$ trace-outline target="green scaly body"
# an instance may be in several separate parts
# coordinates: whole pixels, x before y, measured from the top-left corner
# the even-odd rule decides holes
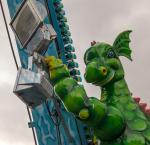
[[[131,31],[125,31],[120,34],[117,38],[112,46],[106,43],[97,43],[89,48],[86,52],[84,58],[86,66],[85,78],[88,83],[91,83],[101,88],[101,99],[99,100],[91,96],[88,100],[85,99],[86,93],[82,85],[79,85],[74,79],[70,77],[69,72],[66,66],[62,64],[60,60],[50,56],[45,59],[49,67],[51,81],[53,82],[56,95],[61,99],[65,106],[68,111],[74,113],[75,117],[79,119],[89,126],[93,128],[95,134],[101,141],[101,145],[150,145],[150,122],[147,116],[141,111],[139,107],[134,101],[129,90],[124,77],[124,71],[122,65],[120,61],[119,56],[125,56],[131,60],[131,50],[129,46],[130,38],[129,40],[129,35]]]

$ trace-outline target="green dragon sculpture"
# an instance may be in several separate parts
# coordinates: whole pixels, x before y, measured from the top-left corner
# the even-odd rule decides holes
[[[85,54],[84,59],[86,66],[85,78],[88,83],[91,83],[101,88],[101,100],[97,99],[94,97],[89,97],[87,100],[87,95],[83,86],[79,84],[72,78],[70,76],[67,66],[62,63],[62,61],[52,56],[46,57],[45,60],[49,68],[50,78],[54,85],[54,90],[57,97],[61,99],[64,105],[68,111],[73,113],[75,116],[77,118],[86,124],[90,127],[93,128],[95,136],[100,139],[102,145],[150,145],[150,120],[146,114],[141,108],[137,102],[139,102],[138,97],[134,100],[130,91],[124,78],[125,74],[122,65],[120,61],[119,56],[124,56],[131,60],[131,50],[129,46],[130,40],[129,38],[131,31],[125,31],[120,33],[112,46],[106,43],[95,43],[87,50]]]

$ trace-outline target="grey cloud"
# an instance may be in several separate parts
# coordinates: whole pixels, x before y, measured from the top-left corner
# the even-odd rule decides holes
[[[12,94],[12,86],[14,85],[10,85],[4,82],[2,87],[0,86],[1,99],[0,112],[1,119],[0,120],[0,144],[2,139],[3,140],[7,142],[5,143],[13,144],[18,143],[19,145],[24,144],[24,145],[27,144],[32,145],[33,143],[32,133],[31,129],[29,129],[27,124],[29,120],[25,106],[16,96]]]
[[[0,11],[0,21],[1,19],[0,26],[0,97],[1,95],[0,100],[1,101],[0,106],[0,144],[3,145],[26,145],[26,144],[30,145],[34,144],[32,133],[31,129],[29,129],[27,124],[29,120],[25,106],[12,92],[14,83],[15,82],[16,74],[17,73],[14,61],[12,55],[8,39],[4,25],[2,17],[2,13]],[[7,18],[9,22],[9,15],[7,10]],[[14,36],[13,38],[12,36],[14,47],[15,45]],[[17,52],[16,46],[15,48],[15,52]],[[2,1],[4,2],[5,5],[6,1]],[[18,60],[18,56],[17,54],[17,58]],[[6,5],[5,6],[6,9]]]
[[[150,16],[150,12],[149,8],[150,2],[149,0],[125,0],[127,1],[119,0],[68,0],[63,0],[66,12],[66,16],[68,17],[68,21],[76,49],[76,53],[78,58],[77,61],[79,62],[81,71],[83,77],[85,66],[83,61],[83,57],[84,53],[89,46],[92,40],[101,41],[105,41],[111,44],[114,40],[117,34],[121,31],[128,29],[133,29],[132,37],[132,41],[131,45],[133,49],[133,57],[134,61],[131,62],[124,58],[122,58],[126,73],[126,78],[128,82],[130,90],[136,95],[141,96],[145,102],[150,102],[150,92],[149,94],[150,86],[149,84],[150,80],[150,58],[150,51],[149,47],[150,43],[150,22],[149,18]],[[0,143],[6,140],[8,144],[28,145],[33,144],[33,140],[31,130],[27,126],[28,119],[24,104],[15,96],[12,93],[13,86],[16,75],[16,69],[13,60],[8,41],[5,29],[4,28],[4,24],[0,21],[0,46],[1,50],[0,55],[0,90],[1,98],[0,113],[1,117],[0,122]],[[89,96],[97,96],[99,99],[100,93],[100,88],[84,83]],[[6,1],[2,1],[5,2],[5,7],[6,9]],[[7,10],[7,17],[9,15]],[[2,20],[1,13],[0,18]],[[15,46],[15,41],[13,41],[13,42]],[[17,52],[17,49],[14,50]]]

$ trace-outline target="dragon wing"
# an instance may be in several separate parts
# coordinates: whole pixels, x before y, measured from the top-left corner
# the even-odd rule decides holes
[[[126,30],[128,31],[125,31],[119,34],[113,44],[113,46],[117,55],[120,56],[124,56],[131,60],[132,60],[131,55],[132,50],[130,48],[129,44],[131,41],[129,37],[131,32],[133,31],[129,30]]]

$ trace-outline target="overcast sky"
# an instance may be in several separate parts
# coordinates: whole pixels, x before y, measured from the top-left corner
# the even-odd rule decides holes
[[[134,96],[141,96],[142,100],[150,104],[150,37],[150,1],[148,0],[92,0],[63,0],[63,1],[68,19],[68,21],[76,49],[76,53],[78,58],[77,60],[79,63],[82,74],[83,76],[85,67],[84,65],[83,58],[84,53],[89,46],[92,40],[108,42],[108,43],[112,44],[116,37],[119,32],[129,29],[133,30],[132,36],[132,40],[131,45],[133,52],[132,56],[134,61],[132,62],[124,58],[122,58],[126,73],[126,79],[128,83],[130,89]],[[0,141],[0,145],[34,145],[31,129],[28,129],[27,123],[28,119],[27,112],[25,106],[12,92],[16,76],[16,70],[15,65],[10,48],[3,21],[2,17],[2,13],[0,12],[0,77]],[[100,89],[84,83],[89,96],[93,96],[100,97]],[[6,4],[6,0],[2,0],[4,3],[8,22],[10,22],[7,8]],[[14,39],[13,34],[12,35],[12,39]],[[15,47],[15,41],[14,44]]]

